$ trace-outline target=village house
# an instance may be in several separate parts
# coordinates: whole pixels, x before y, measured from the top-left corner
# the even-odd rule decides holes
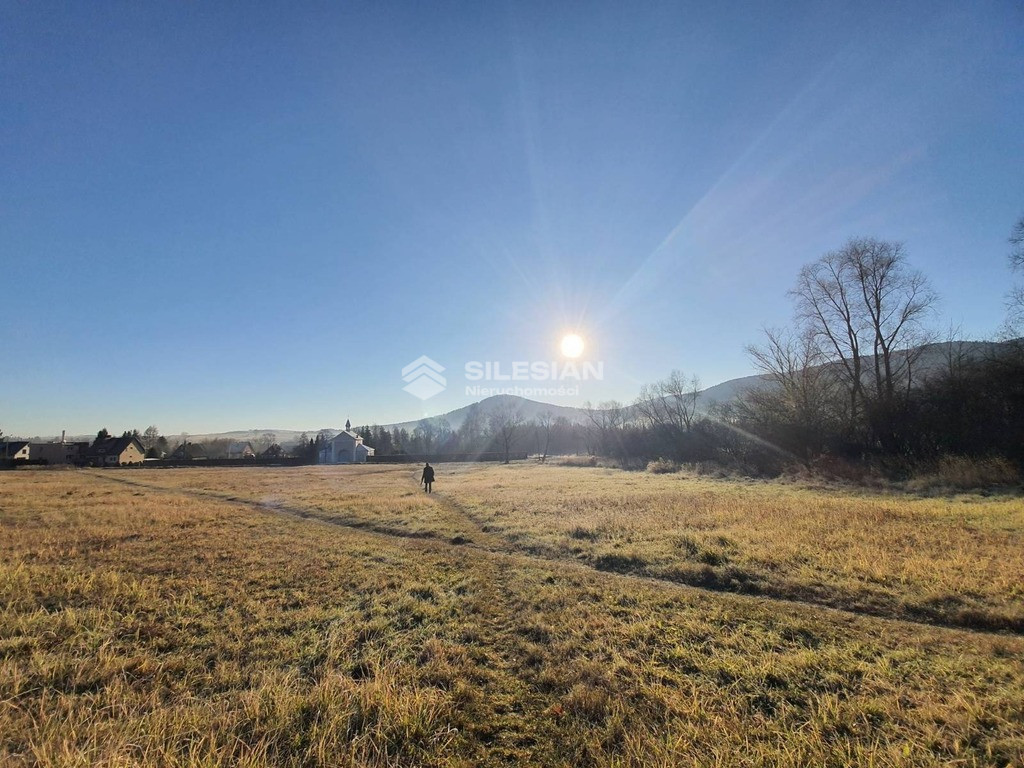
[[[74,465],[86,463],[90,444],[86,442],[66,442],[62,440],[58,442],[30,443],[30,455],[32,459],[45,461],[49,465]]]
[[[88,462],[95,466],[111,466],[141,464],[145,456],[145,450],[139,439],[132,435],[119,437],[97,438],[88,451]]]
[[[368,457],[374,455],[374,449],[363,444],[363,438],[350,430],[344,430],[334,437],[326,441],[320,449],[318,464],[340,464],[365,463]]]
[[[176,447],[169,457],[170,459],[179,461],[184,460],[203,459],[207,458],[205,447],[201,444],[184,441]]]
[[[233,442],[228,446],[226,454],[228,459],[247,459],[256,457],[256,454],[250,442]]]
[[[29,460],[31,451],[30,444],[26,441],[6,441],[0,442],[0,458],[14,460]]]

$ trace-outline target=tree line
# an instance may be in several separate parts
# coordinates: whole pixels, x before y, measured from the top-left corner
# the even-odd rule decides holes
[[[775,472],[792,463],[812,464],[828,457],[870,464],[897,476],[943,456],[1002,457],[1024,465],[1024,340],[1018,338],[1024,319],[1024,287],[1016,284],[1007,295],[1007,317],[998,342],[978,348],[949,333],[942,339],[936,330],[936,294],[925,275],[912,267],[903,244],[869,238],[855,238],[800,269],[790,293],[794,319],[789,327],[765,329],[762,341],[746,348],[764,383],[726,404],[699,404],[700,382],[677,371],[661,382],[644,387],[631,409],[610,403],[595,420],[603,450],[626,463],[662,457],[682,462],[717,461],[759,472]],[[1024,273],[1024,216],[1013,227],[1009,260],[1013,273]]]
[[[507,461],[514,452],[525,452],[537,455],[543,460],[549,455],[586,452],[593,450],[589,432],[581,425],[546,412],[534,419],[527,420],[513,403],[508,402],[486,412],[479,404],[471,404],[461,425],[454,427],[445,419],[423,419],[413,428],[370,425],[354,428],[354,432],[361,437],[366,445],[373,447],[377,456],[417,455],[422,456],[498,454]],[[294,455],[314,461],[325,441],[331,438],[333,432],[322,430],[314,436],[303,434],[293,450]]]

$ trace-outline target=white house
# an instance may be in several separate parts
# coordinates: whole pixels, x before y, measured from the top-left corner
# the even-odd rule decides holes
[[[363,444],[363,438],[351,431],[347,430],[341,432],[336,436],[325,442],[320,450],[318,464],[338,464],[365,463],[368,456],[374,456],[374,449]]]
[[[31,452],[31,445],[26,441],[14,441],[6,440],[0,442],[0,458],[15,460],[29,460]]]
[[[232,442],[228,447],[226,453],[228,459],[244,459],[255,458],[256,454],[250,442]]]
[[[133,435],[128,434],[117,438],[112,437],[102,438],[98,437],[88,449],[87,457],[93,466],[109,466],[141,464],[145,456],[145,449],[139,439]]]

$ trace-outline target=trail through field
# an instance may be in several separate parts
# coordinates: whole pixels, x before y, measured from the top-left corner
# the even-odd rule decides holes
[[[342,515],[325,516],[315,509],[273,501],[248,499],[238,495],[204,489],[161,486],[109,473],[87,473],[91,479],[139,488],[155,493],[189,497],[239,506],[339,528],[348,529],[402,543],[405,549],[417,549],[434,554],[450,553],[456,550],[468,555],[489,559],[502,570],[517,564],[543,565],[550,568],[567,569],[620,583],[634,583],[716,595],[740,603],[770,604],[798,611],[825,612],[848,621],[860,619],[885,622],[904,627],[923,626],[969,635],[1024,634],[1020,632],[967,627],[939,621],[923,621],[871,611],[838,607],[811,600],[797,599],[761,594],[743,594],[722,588],[689,584],[657,577],[602,569],[585,562],[524,549],[501,535],[487,530],[465,507],[441,492],[424,495],[434,504],[461,519],[471,528],[470,534],[445,537],[429,531],[412,531]],[[410,475],[410,482],[415,482],[415,476]]]

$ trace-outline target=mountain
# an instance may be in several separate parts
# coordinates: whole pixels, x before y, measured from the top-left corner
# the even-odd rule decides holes
[[[586,409],[545,403],[511,395],[497,395],[428,419],[437,425],[445,420],[452,429],[459,429],[472,408],[477,408],[483,421],[500,408],[510,406],[518,410],[526,420],[534,420],[549,411],[556,418],[563,417],[571,423],[583,424],[589,421]],[[943,342],[923,345],[913,349],[920,354],[914,368],[916,380],[922,382],[936,373],[948,368],[951,358],[958,358],[961,364],[968,365],[992,358],[1012,344],[1022,344],[1022,339],[1005,342]],[[323,430],[259,429],[239,430],[221,433],[189,434],[188,439],[195,442],[217,439],[229,439],[233,441],[254,441],[268,433],[273,433],[277,442],[286,447],[294,445],[303,432],[312,437],[322,430],[334,435],[341,431],[340,427]],[[705,410],[715,403],[728,403],[757,386],[771,385],[764,376],[754,375],[729,380],[700,391],[698,398],[698,410]],[[389,429],[402,428],[412,432],[422,420],[381,425]],[[68,440],[91,441],[96,435],[67,437]],[[870,373],[872,357],[866,357],[864,361],[865,376]],[[173,443],[181,438],[181,434],[171,434],[166,437]],[[633,407],[627,404],[624,409],[628,418],[632,415]]]
[[[556,418],[561,417],[574,424],[585,424],[591,422],[586,409],[576,407],[555,405],[512,395],[494,395],[478,402],[440,415],[413,421],[382,425],[390,430],[405,429],[411,432],[424,420],[437,424],[445,422],[453,429],[459,429],[473,408],[477,409],[484,424],[491,414],[508,407],[518,411],[526,421],[535,420],[547,412]],[[697,408],[704,411],[714,403],[727,402],[765,382],[760,376],[750,376],[724,382],[702,391],[698,395]],[[631,404],[622,404],[626,418],[632,418],[635,410]]]
[[[763,376],[755,375],[729,380],[701,391],[698,396],[698,408],[706,409],[713,404],[727,403],[737,398],[746,392],[766,384],[767,380]]]
[[[582,423],[587,420],[586,411],[581,408],[562,406],[536,401],[513,395],[494,395],[480,401],[434,417],[430,417],[426,420],[436,424],[446,421],[452,429],[459,429],[473,408],[477,408],[484,423],[490,415],[502,408],[510,406],[520,412],[525,420],[534,420],[549,411],[555,418],[564,417],[571,423]],[[382,425],[390,430],[398,428],[413,431],[423,419],[392,424]]]

